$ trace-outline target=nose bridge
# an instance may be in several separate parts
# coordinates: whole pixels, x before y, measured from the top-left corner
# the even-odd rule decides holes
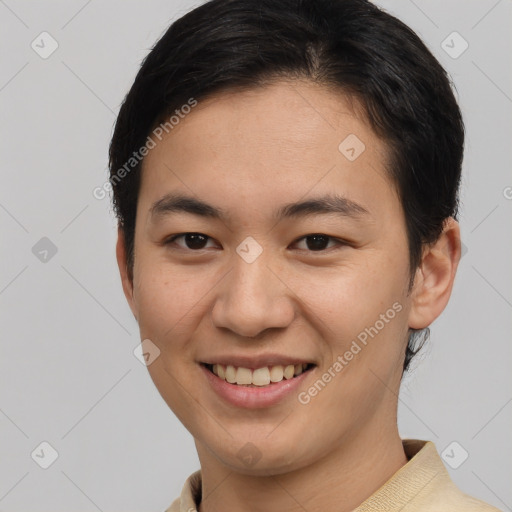
[[[279,328],[286,327],[293,319],[294,314],[293,305],[286,293],[286,288],[268,267],[269,261],[268,254],[260,253],[255,259],[246,259],[243,254],[233,254],[232,270],[223,281],[212,311],[212,319],[215,326],[227,328],[244,337],[255,337],[261,332],[272,327]],[[239,250],[244,249],[244,245],[240,244]],[[249,252],[253,249],[249,245]]]

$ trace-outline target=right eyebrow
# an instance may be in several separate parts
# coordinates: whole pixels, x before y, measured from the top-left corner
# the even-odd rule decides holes
[[[224,210],[204,202],[193,197],[182,194],[170,193],[154,203],[150,209],[150,214],[152,218],[157,217],[162,217],[175,212],[183,212],[203,217],[208,217],[216,219],[227,220],[229,216]]]

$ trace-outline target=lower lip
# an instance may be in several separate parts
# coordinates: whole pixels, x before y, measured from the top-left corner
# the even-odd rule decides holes
[[[314,367],[291,379],[284,379],[280,382],[271,384],[263,387],[248,387],[231,384],[215,375],[202,364],[199,364],[202,370],[211,386],[221,398],[235,406],[245,408],[260,408],[269,407],[277,404],[294,393],[296,394],[299,386],[310,374],[314,369]]]

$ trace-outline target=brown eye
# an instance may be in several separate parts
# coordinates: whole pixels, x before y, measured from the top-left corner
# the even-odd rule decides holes
[[[184,246],[181,244],[177,244],[180,248],[194,250],[199,250],[204,249],[207,243],[210,238],[206,235],[199,233],[183,233],[172,237],[165,242],[166,245],[169,245],[179,239],[182,239],[184,242]]]
[[[311,234],[301,238],[297,243],[305,241],[305,250],[316,252],[323,251],[327,249],[330,241],[334,242],[335,245],[343,245],[342,241],[334,239],[334,238],[324,234]]]

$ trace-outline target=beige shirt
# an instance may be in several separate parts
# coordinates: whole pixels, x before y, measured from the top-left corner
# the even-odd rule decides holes
[[[404,439],[402,441],[408,462],[403,466],[384,484],[358,507],[352,512],[477,512],[501,512],[496,508],[489,505],[460,491],[451,479],[434,445],[431,441]],[[175,500],[165,512],[197,512],[201,497],[201,471],[199,470],[188,477],[183,487],[181,496]]]

